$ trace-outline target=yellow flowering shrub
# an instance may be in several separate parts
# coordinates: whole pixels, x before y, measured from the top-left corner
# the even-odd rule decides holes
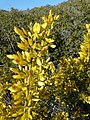
[[[84,104],[90,104],[90,24],[86,24],[87,31],[88,31],[86,35],[84,35],[84,40],[81,44],[80,48],[79,57],[77,58],[73,58],[70,56],[69,58],[65,58],[65,57],[60,58],[60,66],[58,71],[55,77],[55,81],[54,83],[58,90],[56,96],[61,96],[61,99],[64,100],[65,103],[68,109],[68,113],[70,113],[71,117],[73,116],[78,119],[79,116],[80,118],[81,110],[82,112],[81,108],[78,108],[82,100]],[[86,118],[82,118],[80,119],[84,119]],[[79,111],[78,113],[76,112]]]
[[[23,120],[42,119],[43,119],[41,114],[39,114],[41,110],[42,112],[43,110],[43,115],[44,117],[47,116],[47,109],[45,106],[42,108],[40,108],[40,102],[44,101],[42,100],[46,98],[47,98],[52,94],[50,90],[49,92],[49,86],[53,85],[52,84],[52,82],[50,76],[54,75],[55,69],[53,62],[50,59],[49,55],[48,50],[49,47],[53,48],[57,47],[54,44],[54,40],[50,38],[49,38],[51,30],[53,27],[54,21],[58,19],[59,16],[53,15],[52,14],[51,9],[48,16],[49,17],[43,17],[44,23],[41,24],[36,22],[29,31],[22,28],[21,29],[16,27],[15,25],[14,30],[20,37],[21,41],[17,43],[17,45],[21,50],[21,52],[17,51],[17,54],[7,55],[8,58],[12,60],[16,67],[14,68],[10,68],[10,69],[14,74],[13,73],[13,78],[12,85],[7,89],[9,90],[12,97],[12,104],[7,106],[5,105],[7,104],[1,102],[0,110],[0,118],[1,120],[6,119],[14,119],[19,120],[17,119]],[[50,71],[52,75],[49,74]],[[1,112],[4,111],[4,113]]]

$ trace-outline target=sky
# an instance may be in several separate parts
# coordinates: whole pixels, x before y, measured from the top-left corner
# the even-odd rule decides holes
[[[7,10],[9,11],[12,7],[19,10],[24,10],[31,9],[37,7],[49,5],[56,5],[63,2],[68,1],[66,0],[0,0],[0,9]]]

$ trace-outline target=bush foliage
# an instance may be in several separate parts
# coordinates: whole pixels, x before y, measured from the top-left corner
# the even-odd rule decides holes
[[[0,22],[1,20],[0,29],[0,36],[1,40],[0,49],[0,91],[1,89],[0,96],[0,119],[3,120],[7,119],[20,120],[18,119],[27,120],[31,119],[36,120],[50,120],[48,119],[57,120],[61,119],[64,120],[85,120],[89,120],[90,118],[90,57],[90,23],[90,18],[89,14],[90,6],[90,0],[80,0],[82,1],[74,0],[68,0],[68,2],[65,2],[56,6],[48,6],[37,8],[31,10],[19,11],[16,9],[12,8],[11,11],[7,11],[1,10],[0,13]],[[11,54],[7,59],[6,54]],[[50,8],[53,12],[53,13],[57,15],[52,15]],[[13,26],[19,26],[14,28],[13,32]],[[44,15],[41,21],[40,18]],[[8,58],[12,59],[12,63],[9,59]],[[47,14],[50,9],[49,15]],[[57,13],[60,17],[58,18]],[[15,35],[14,30],[16,33]]]
[[[21,41],[16,43],[19,49],[20,47],[20,51],[18,51],[14,54],[7,55],[8,58],[13,60],[11,61],[15,64],[14,68],[10,68],[10,70],[15,74],[11,75],[13,76],[12,81],[6,81],[6,79],[3,83],[3,77],[0,78],[1,81],[0,86],[1,90],[0,105],[0,119],[3,120],[7,119],[24,120],[35,120],[39,119],[40,120],[49,119],[56,120],[61,119],[65,120],[72,119],[89,119],[90,117],[90,82],[90,24],[86,24],[87,32],[87,33],[84,37],[84,41],[82,42],[80,46],[79,57],[74,57],[70,56],[67,58],[64,56],[59,58],[59,65],[57,70],[52,60],[51,59],[48,48],[49,50],[50,46],[53,50],[56,46],[54,43],[54,39],[50,37],[52,29],[53,29],[54,21],[58,19],[60,17],[52,14],[51,9],[48,16],[49,17],[42,17],[42,18],[44,22],[42,23],[35,22],[35,24],[34,25],[30,25],[29,29],[25,30],[24,28],[19,29],[21,28],[14,27],[14,31],[18,34],[21,40]],[[83,109],[80,105],[88,106],[87,111],[83,111],[86,109]]]

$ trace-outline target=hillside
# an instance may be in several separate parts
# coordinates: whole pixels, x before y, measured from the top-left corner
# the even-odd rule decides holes
[[[79,46],[81,42],[83,39],[83,35],[85,32],[86,31],[85,24],[90,23],[90,1],[88,0],[67,0],[69,1],[56,5],[58,6],[50,6],[50,5],[42,7],[36,8],[30,10],[20,11],[16,9],[12,8],[11,11],[8,11],[0,10],[0,32],[0,50],[1,56],[6,54],[9,53],[13,53],[18,49],[16,46],[16,42],[20,40],[19,39],[18,37],[14,32],[13,27],[16,26],[22,27],[26,28],[29,24],[30,22],[34,23],[35,21],[40,22],[42,22],[40,18],[44,15],[47,15],[50,9],[52,9],[53,13],[59,14],[60,16],[59,20],[57,21],[53,30],[52,33],[51,38],[52,36],[54,40],[55,39],[57,47],[56,47],[54,51],[50,49],[50,52],[53,60],[57,59],[57,57],[60,57],[64,55],[67,57],[71,55],[74,57],[74,56],[78,56],[77,51],[79,51]],[[2,59],[1,62],[3,64],[5,60]]]

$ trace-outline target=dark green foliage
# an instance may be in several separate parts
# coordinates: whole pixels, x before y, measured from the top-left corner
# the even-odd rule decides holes
[[[57,47],[55,51],[55,52],[52,53],[56,55],[56,52],[58,57],[66,55],[64,56],[68,57],[71,56],[76,57],[78,56],[77,51],[79,51],[80,44],[83,40],[83,34],[84,34],[86,30],[85,28],[85,24],[90,23],[90,14],[89,16],[90,8],[90,1],[88,0],[88,3],[87,0],[83,0],[79,1],[80,0],[73,0],[75,1],[71,0],[73,1],[69,1],[65,3],[63,3],[57,6],[53,9],[55,13],[59,14],[60,15],[60,19],[57,21],[53,30],[53,34],[52,32],[53,37],[56,41]]]

